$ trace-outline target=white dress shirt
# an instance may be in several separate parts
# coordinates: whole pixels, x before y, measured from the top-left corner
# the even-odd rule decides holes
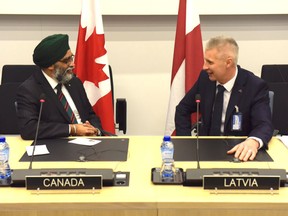
[[[81,119],[78,111],[68,91],[65,86],[66,85],[62,85],[62,89],[61,89],[70,107],[73,112],[78,123],[79,124],[81,123]],[[56,86],[58,85],[58,82],[52,78],[48,76],[45,72],[42,71],[43,75],[44,75],[48,82],[54,90],[55,94],[57,94]]]

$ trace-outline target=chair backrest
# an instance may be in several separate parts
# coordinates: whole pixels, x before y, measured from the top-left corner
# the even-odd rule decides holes
[[[17,120],[16,110],[15,105],[17,89],[20,84],[21,83],[7,83],[0,85],[0,99],[1,103],[0,112],[0,134],[19,134],[19,130]]]
[[[116,122],[118,125],[118,127],[119,131],[123,131],[124,134],[126,134],[127,126],[127,103],[125,98],[120,98],[116,99]]]
[[[2,69],[2,75],[1,84],[8,83],[13,83],[17,82],[21,83],[31,76],[35,71],[40,71],[40,69],[38,66],[34,65],[4,65]]]
[[[123,131],[124,134],[126,134],[127,126],[127,103],[125,98],[117,98],[116,101],[116,109],[114,109],[116,114],[116,125],[115,123],[116,129],[118,129],[119,131]],[[112,96],[112,102],[114,108],[114,86],[113,77],[112,68],[109,64],[109,70],[111,86]]]
[[[274,91],[273,103],[273,107],[272,122],[275,129],[279,130],[279,134],[284,135],[288,135],[288,117],[287,113],[288,107],[288,102],[286,94],[287,94],[288,90],[288,82],[275,83],[271,82],[272,83],[268,83],[270,91]]]
[[[272,116],[273,116],[273,112],[274,100],[274,91],[269,91],[269,104]]]
[[[113,75],[112,68],[109,64],[109,68],[110,82],[111,86],[112,98],[112,103],[114,107],[114,86]]]
[[[264,65],[263,64],[261,71],[261,78],[267,82],[288,82],[288,64],[274,64],[266,65],[268,64]]]

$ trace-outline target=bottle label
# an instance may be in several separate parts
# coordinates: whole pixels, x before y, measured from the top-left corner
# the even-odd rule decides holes
[[[173,151],[163,151],[162,154],[162,159],[165,160],[169,160],[173,159]]]
[[[6,154],[2,153],[0,153],[0,163],[6,162],[8,158]]]
[[[161,169],[162,179],[172,179],[174,175],[175,171],[174,163],[172,162],[164,162],[162,165]]]

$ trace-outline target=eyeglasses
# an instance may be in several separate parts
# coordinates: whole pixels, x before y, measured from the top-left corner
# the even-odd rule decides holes
[[[74,55],[72,55],[68,57],[61,60],[58,61],[61,62],[65,64],[68,64],[74,61]]]

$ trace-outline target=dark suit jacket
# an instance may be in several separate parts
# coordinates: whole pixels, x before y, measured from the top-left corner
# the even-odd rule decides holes
[[[269,105],[269,93],[268,86],[265,81],[256,76],[252,73],[238,66],[238,74],[232,89],[230,100],[228,104],[225,120],[224,129],[224,136],[253,136],[261,139],[266,147],[272,136],[273,132],[273,128],[271,120],[271,111]],[[195,100],[195,95],[200,93],[201,99],[200,107],[201,119],[201,125],[199,129],[199,135],[205,136],[209,135],[213,104],[214,102],[216,87],[216,81],[210,81],[208,75],[205,71],[202,71],[196,83],[189,91],[180,102],[176,108],[175,120],[176,130],[176,135],[185,136],[191,136],[191,113],[196,112],[197,106]],[[232,116],[235,112],[235,105],[239,106],[239,110],[242,114],[242,131],[232,131],[231,126]]]
[[[19,86],[16,98],[17,104],[17,113],[20,132],[22,139],[34,139],[36,130],[40,107],[40,98],[41,94],[45,93],[45,101],[43,105],[42,113],[38,137],[40,139],[61,137],[65,137],[69,136],[69,118],[57,96],[44,76],[41,72],[36,72],[23,83]],[[79,112],[82,122],[89,121],[93,126],[102,130],[100,119],[95,114],[88,99],[82,83],[77,77],[73,77],[68,84],[65,85],[73,100]]]

